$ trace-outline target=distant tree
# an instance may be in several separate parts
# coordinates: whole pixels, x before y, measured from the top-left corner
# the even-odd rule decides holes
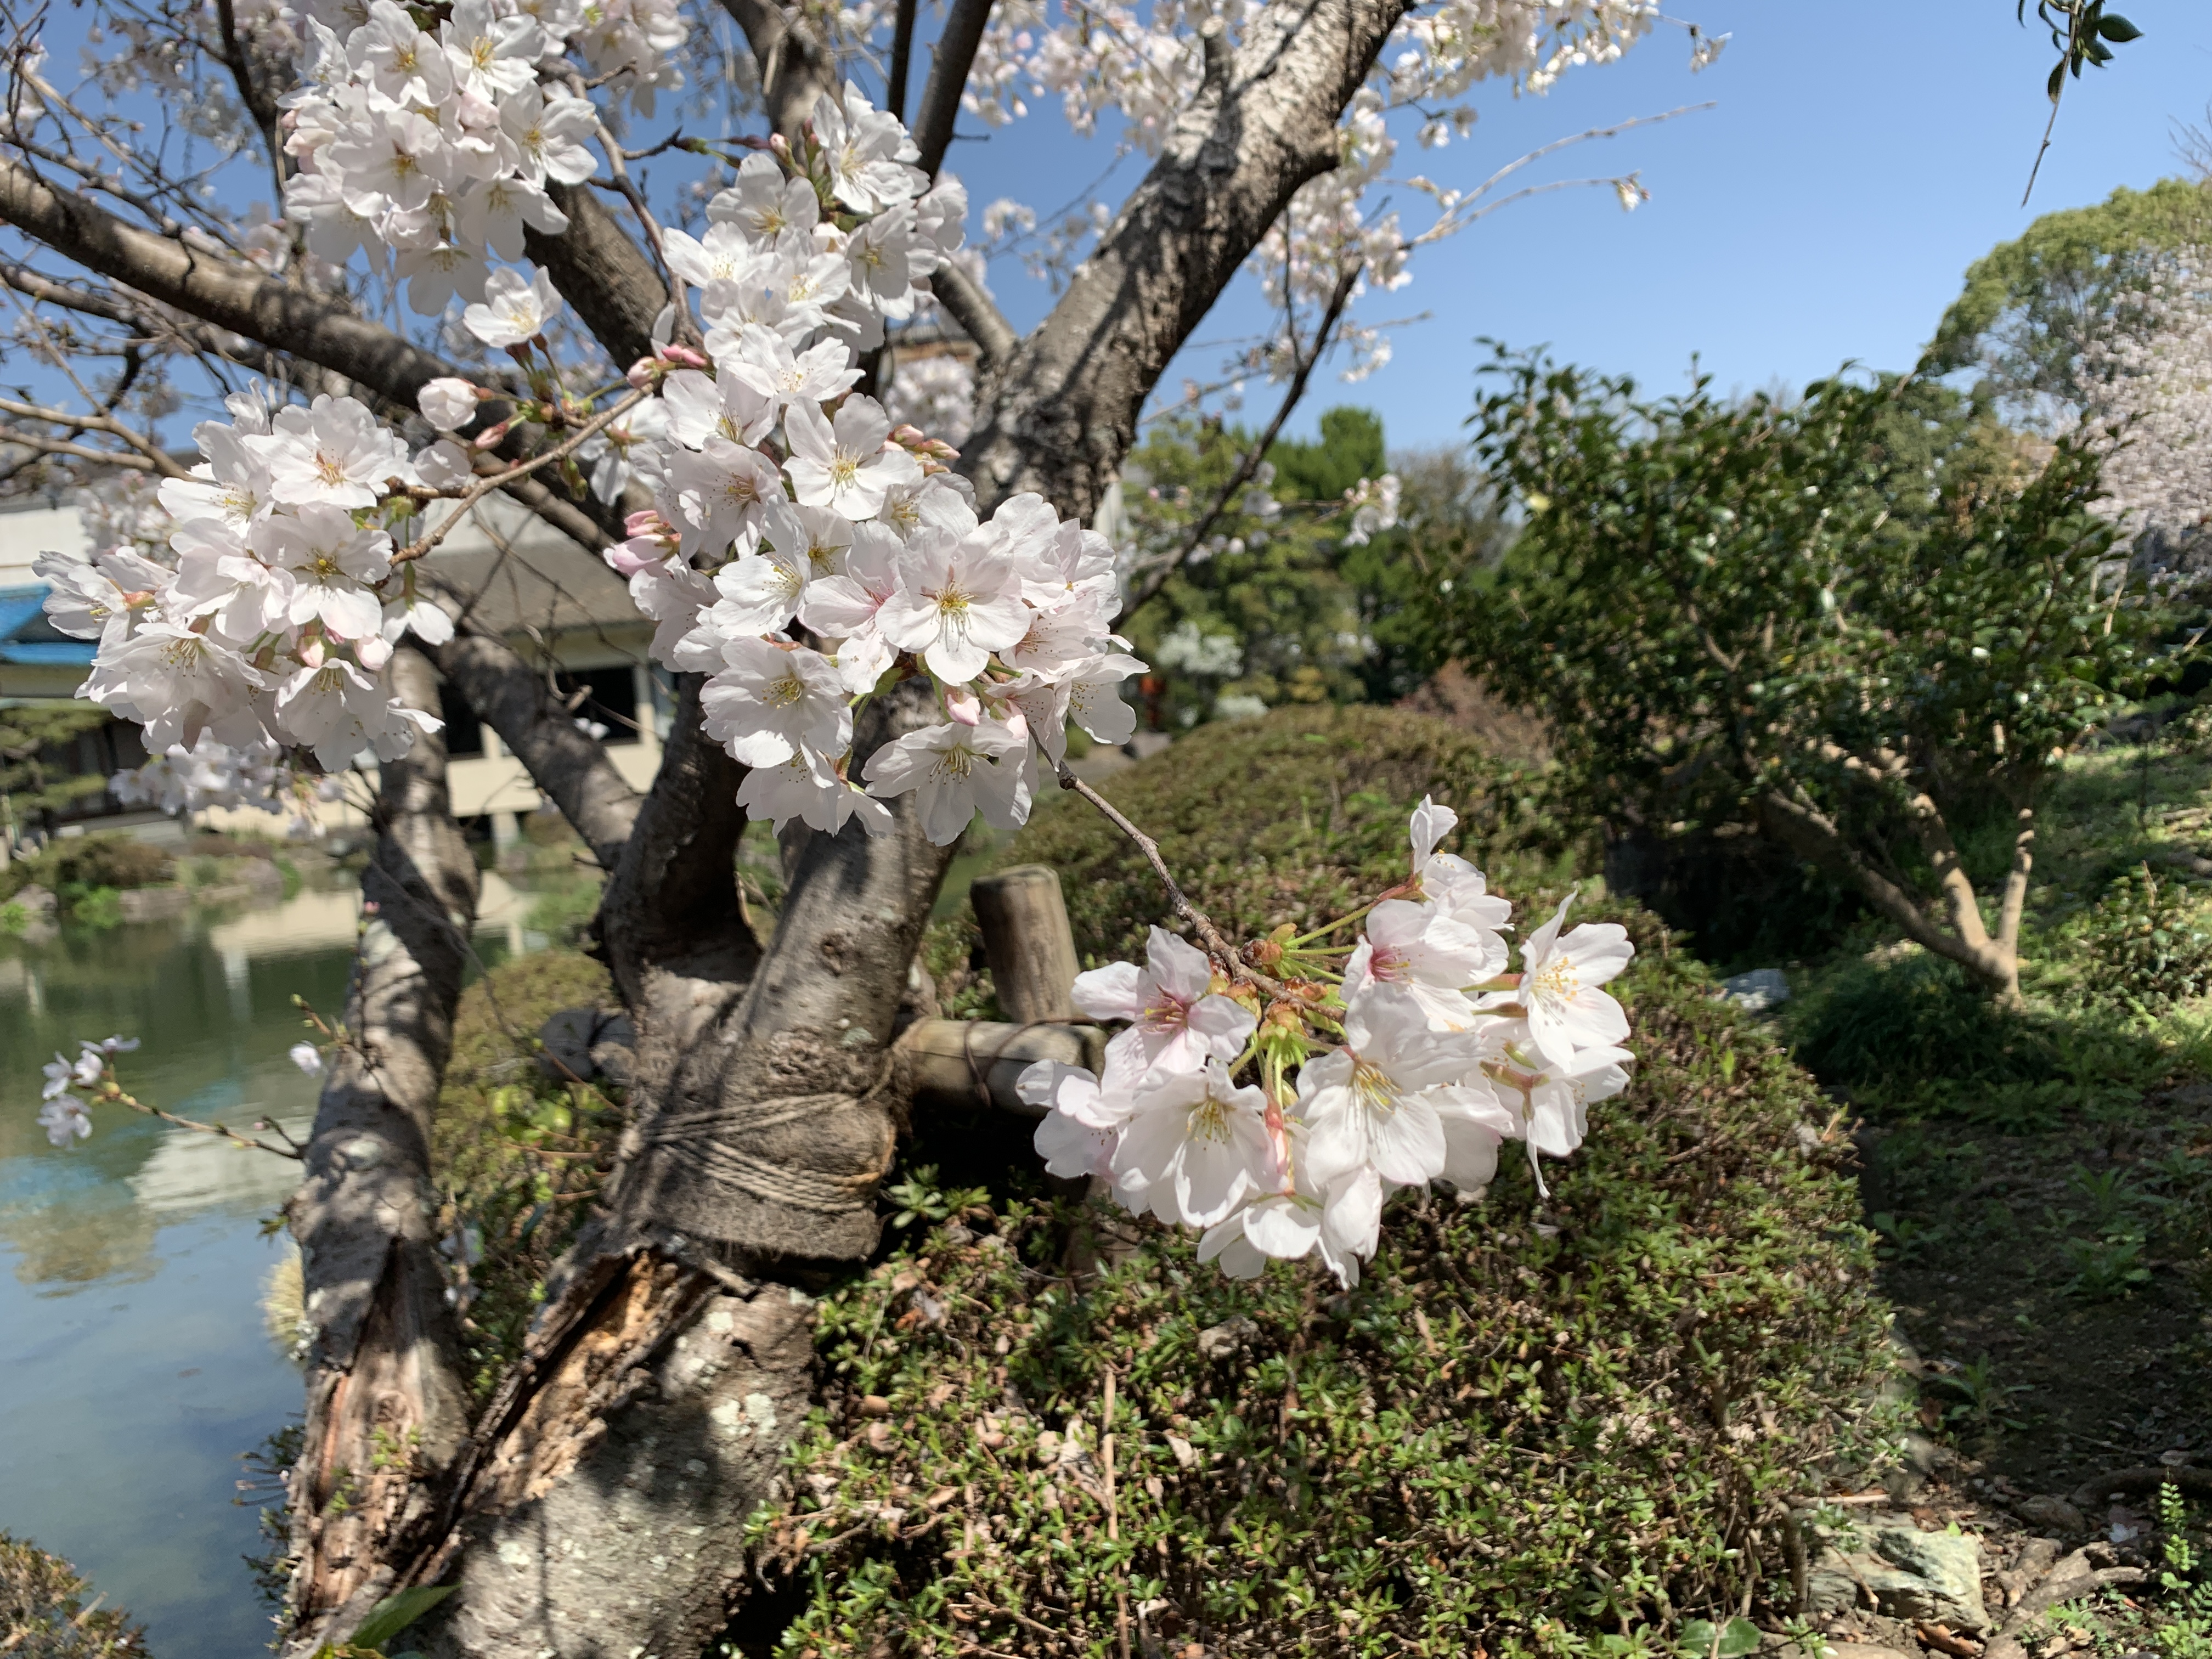
[[[1322,414],[1318,439],[1273,443],[1250,484],[1218,515],[1212,512],[1255,440],[1239,428],[1193,419],[1161,423],[1124,471],[1128,519],[1140,569],[1178,553],[1211,514],[1213,521],[1158,592],[1133,613],[1126,630],[1155,672],[1147,684],[1148,714],[1170,729],[1288,703],[1383,702],[1407,694],[1440,663],[1419,596],[1494,546],[1497,524],[1486,493],[1463,455],[1449,451],[1389,461],[1381,417],[1364,409],[1338,406]]]
[[[1463,660],[1482,663],[1501,696],[1547,718],[1578,793],[1613,821],[1667,830],[1748,823],[1843,881],[1919,945],[1960,963],[2003,1001],[2018,1000],[2018,942],[2042,787],[2068,750],[2112,714],[2141,676],[2149,612],[2115,586],[2110,524],[2089,510],[2100,494],[2094,434],[2060,439],[2040,465],[1973,401],[1921,380],[1826,381],[1796,401],[1716,399],[1704,380],[1688,395],[1640,402],[1632,384],[1526,357],[1500,359],[1503,385],[1480,405],[1476,456],[1527,517],[1497,580],[1449,597],[1440,625]],[[1987,914],[1977,879],[1997,888]]]
[[[2101,204],[2041,216],[2018,239],[2001,244],[1968,268],[1962,293],[1944,313],[1923,367],[1936,375],[1978,369],[1982,390],[2015,420],[2049,431],[2063,427],[2079,413],[2086,399],[2080,370],[2083,349],[2142,295],[2161,254],[2212,238],[2212,190],[2202,182],[2168,178],[2142,191],[2121,187]]]
[[[38,702],[0,705],[0,831],[53,818],[70,805],[105,791],[108,780],[100,773],[82,774],[61,763],[57,751],[82,734],[103,726],[111,718],[106,709],[90,703]]]

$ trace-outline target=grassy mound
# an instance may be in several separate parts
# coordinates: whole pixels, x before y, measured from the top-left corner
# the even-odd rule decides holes
[[[1158,842],[1169,867],[1227,932],[1253,936],[1284,921],[1326,921],[1377,890],[1368,874],[1405,863],[1407,810],[1427,793],[1461,813],[1462,853],[1494,872],[1510,867],[1517,882],[1564,874],[1568,838],[1539,808],[1538,773],[1496,758],[1475,735],[1435,719],[1378,707],[1288,708],[1253,720],[1206,725],[1154,760],[1112,775],[1100,790]],[[1136,849],[1079,797],[1048,790],[1005,861],[1048,863],[1058,868],[1078,943],[1087,962],[1141,957],[1147,927],[1165,915],[1165,894]]]
[[[921,1175],[893,1197],[933,1225],[821,1306],[825,1405],[793,1449],[791,1500],[756,1518],[763,1556],[791,1568],[794,1612],[778,1650],[793,1656],[1113,1653],[1128,1651],[1445,1656],[1630,1650],[1634,1632],[1755,1596],[1786,1577],[1775,1498],[1826,1485],[1814,1466],[1867,1455],[1876,1434],[1858,1405],[1881,1365],[1883,1316],[1826,1105],[1775,1046],[1711,999],[1705,975],[1647,916],[1624,910],[1643,953],[1621,988],[1641,1058],[1632,1091],[1603,1107],[1581,1156],[1548,1167],[1549,1200],[1512,1164],[1481,1203],[1401,1194],[1386,1214],[1382,1251],[1351,1294],[1309,1264],[1282,1264],[1247,1286],[1195,1261],[1191,1237],[1146,1225],[1137,1253],[1103,1276],[1071,1278],[1063,1265],[1085,1212],[1044,1192],[929,1192]],[[1326,915],[1402,875],[1405,807],[1425,790],[1449,799],[1470,821],[1462,850],[1497,863],[1525,845],[1514,775],[1441,722],[1372,709],[1302,711],[1200,733],[1108,787],[1214,915],[1243,930]],[[1065,799],[1043,809],[1009,856],[1060,864],[1087,956],[1128,951],[1160,908],[1152,879]],[[1549,849],[1539,836],[1512,896],[1533,907]]]

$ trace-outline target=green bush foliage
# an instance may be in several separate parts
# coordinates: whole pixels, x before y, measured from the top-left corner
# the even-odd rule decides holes
[[[1462,815],[1464,851],[1486,868],[1509,860],[1516,870],[1550,870],[1567,848],[1565,837],[1541,815],[1539,773],[1492,757],[1478,736],[1435,720],[1374,707],[1285,708],[1253,720],[1206,726],[1177,742],[1167,755],[1110,776],[1101,790],[1159,842],[1164,859],[1190,890],[1206,892],[1208,913],[1230,933],[1255,937],[1285,921],[1317,925],[1403,877],[1408,806],[1429,793]],[[1059,871],[1078,945],[1086,963],[1140,957],[1150,925],[1166,920],[1165,895],[1139,853],[1081,799],[1050,791],[1007,852],[1006,863],[1048,863]],[[1398,873],[1374,882],[1395,859]]]
[[[1614,826],[1666,834],[1753,823],[1893,915],[1920,909],[1973,973],[2009,994],[2010,967],[1966,939],[1946,872],[1984,884],[2005,876],[2015,818],[2029,823],[2054,767],[2142,683],[2157,617],[2137,591],[2113,591],[2111,526],[2088,510],[2101,494],[2091,434],[2063,438],[2039,464],[1987,414],[1943,388],[1911,380],[1819,382],[1797,400],[1717,398],[1703,380],[1687,395],[1641,402],[1632,382],[1500,354],[1497,386],[1479,405],[1478,457],[1528,518],[1495,584],[1446,600],[1455,655],[1484,664],[1501,692],[1548,717],[1577,801]]]
[[[2121,875],[2086,918],[2080,943],[2090,963],[2082,988],[2090,1000],[2136,1013],[2155,1016],[2212,989],[2212,935],[2197,895],[2185,882],[2154,875],[2147,863]]]
[[[0,871],[0,898],[35,883],[57,894],[64,902],[96,889],[121,890],[155,885],[173,879],[175,861],[167,851],[124,834],[106,833],[55,839],[33,857],[15,859]]]
[[[917,1170],[899,1193],[917,1222],[887,1260],[822,1302],[818,1337],[827,1401],[792,1453],[790,1500],[755,1517],[764,1556],[789,1568],[802,1605],[779,1650],[822,1659],[878,1651],[1110,1655],[1127,1630],[1131,1649],[1312,1655],[1577,1654],[1635,1647],[1646,1628],[1724,1608],[1786,1577],[1773,1500],[1868,1454],[1876,1425],[1862,1405],[1881,1368],[1883,1322],[1828,1105],[1769,1039],[1742,1025],[1648,915],[1621,908],[1643,954],[1621,986],[1641,1058],[1632,1091],[1601,1109],[1583,1152],[1547,1169],[1553,1195],[1540,1200],[1525,1165],[1510,1163],[1484,1202],[1401,1194],[1386,1218],[1382,1252],[1354,1292],[1301,1263],[1242,1285],[1194,1260],[1192,1237],[1145,1224],[1133,1255],[1098,1277],[1071,1273],[1095,1214],[1032,1183],[933,1194]],[[1406,808],[1425,790],[1448,795],[1473,822],[1461,851],[1494,860],[1513,844],[1517,782],[1460,732],[1415,715],[1348,709],[1298,711],[1202,732],[1109,783],[1115,802],[1157,834],[1199,903],[1242,930],[1316,915],[1403,876]],[[1060,861],[1086,956],[1130,950],[1161,908],[1154,884],[1064,801],[1042,810],[1007,856]]]
[[[0,1652],[33,1659],[145,1659],[143,1635],[120,1609],[100,1607],[90,1585],[65,1561],[0,1532]]]

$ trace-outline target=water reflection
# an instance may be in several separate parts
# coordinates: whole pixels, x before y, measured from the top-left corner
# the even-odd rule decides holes
[[[261,1231],[295,1184],[296,1165],[112,1108],[96,1108],[92,1139],[55,1150],[35,1123],[42,1062],[83,1038],[122,1033],[143,1041],[119,1065],[126,1087],[187,1116],[244,1126],[265,1115],[299,1134],[311,1118],[316,1088],[284,1056],[302,1034],[295,994],[331,1016],[339,1010],[355,933],[357,892],[346,888],[303,893],[269,910],[63,934],[40,945],[0,938],[0,1527],[72,1559],[103,1595],[146,1622],[155,1659],[241,1659],[267,1641],[268,1626],[242,1558],[259,1547],[254,1512],[233,1503],[240,1456],[300,1410],[300,1379],[263,1331],[260,1287],[286,1245]],[[493,962],[528,942],[520,923],[530,900],[489,877],[478,951]]]

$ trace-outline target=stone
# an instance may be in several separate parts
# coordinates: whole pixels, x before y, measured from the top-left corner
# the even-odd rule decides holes
[[[1907,1526],[1891,1525],[1873,1530],[1871,1552],[1823,1551],[1808,1572],[1808,1589],[1814,1613],[1824,1616],[1848,1610],[1872,1596],[1876,1612],[1903,1621],[1939,1623],[1961,1632],[1984,1630],[1990,1623],[1981,1588],[1978,1547],[1975,1540],[1960,1534],[1921,1533]]]
[[[1989,1620],[1982,1589],[1978,1543],[1972,1538],[1958,1533],[1927,1533],[1900,1525],[1877,1528],[1873,1538],[1875,1551],[1897,1569],[1884,1583],[1869,1580],[1875,1589],[1879,1609],[1892,1617],[1945,1624],[1958,1632],[1977,1632],[1987,1627]]]
[[[2073,1504],[2055,1496],[2039,1494],[2022,1498],[2011,1505],[2013,1513],[2027,1524],[2066,1536],[2076,1536],[2087,1530],[2085,1517]]]
[[[1249,1318],[1239,1316],[1200,1331],[1197,1337],[1197,1347],[1201,1357],[1209,1360],[1225,1359],[1243,1351],[1258,1334],[1257,1325]]]
[[[6,902],[21,907],[28,914],[34,916],[50,915],[57,909],[58,901],[54,893],[33,882],[20,889]]]
[[[1824,1644],[1830,1659],[1912,1659],[1899,1650],[1877,1644],[1830,1640]]]
[[[1761,969],[1731,976],[1721,981],[1721,989],[1723,998],[1746,1013],[1759,1013],[1775,1008],[1790,1000],[1791,992],[1787,975],[1779,969]]]

